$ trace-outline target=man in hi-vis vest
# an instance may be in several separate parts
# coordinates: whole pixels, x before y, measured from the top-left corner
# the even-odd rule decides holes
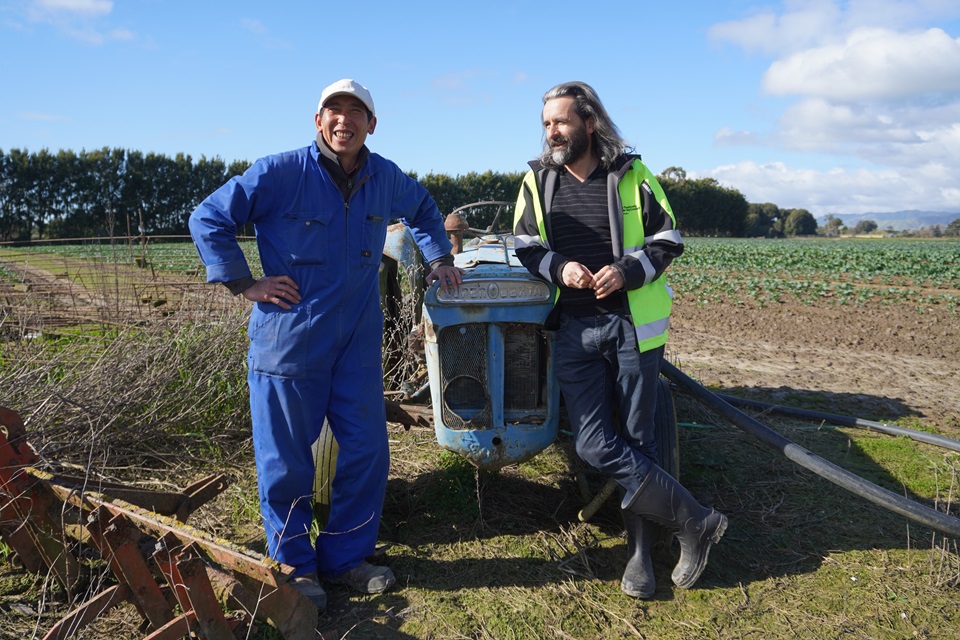
[[[620,588],[635,598],[652,598],[656,588],[650,554],[656,523],[674,532],[680,543],[681,557],[671,576],[677,587],[690,588],[705,569],[711,545],[719,541],[728,524],[725,515],[699,504],[687,490],[656,463],[655,412],[660,364],[667,336],[672,294],[662,275],[673,259],[682,254],[683,244],[664,192],[638,155],[631,154],[592,87],[583,83],[572,82],[556,86],[543,96],[544,150],[524,178],[515,213],[516,255],[531,273],[557,285],[560,293],[546,328],[555,330],[554,365],[574,433],[577,453],[584,461],[616,480],[623,489],[622,509],[628,541],[628,561]]]

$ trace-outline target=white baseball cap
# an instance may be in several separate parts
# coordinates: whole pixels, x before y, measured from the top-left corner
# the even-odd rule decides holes
[[[322,92],[318,107],[318,114],[323,106],[330,98],[340,95],[349,95],[357,98],[367,107],[374,117],[376,114],[372,97],[368,89],[362,85],[351,79],[341,79],[326,87]]]

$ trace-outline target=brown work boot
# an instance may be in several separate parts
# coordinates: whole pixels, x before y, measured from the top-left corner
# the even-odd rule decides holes
[[[375,594],[383,592],[395,583],[396,579],[392,571],[387,567],[373,565],[364,561],[357,566],[335,577],[328,579],[331,583],[345,585],[358,592],[366,594]]]
[[[316,573],[315,572],[291,578],[287,583],[308,599],[316,606],[321,613],[326,609],[327,601],[326,593],[320,583]]]

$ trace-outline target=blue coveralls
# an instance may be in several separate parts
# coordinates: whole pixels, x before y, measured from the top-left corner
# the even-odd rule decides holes
[[[380,305],[378,270],[390,219],[399,219],[410,227],[427,263],[451,252],[441,214],[426,190],[389,160],[371,152],[354,179],[348,202],[320,161],[316,143],[306,147],[260,159],[241,176],[233,178],[203,201],[190,217],[189,225],[210,282],[227,282],[252,275],[236,239],[237,228],[251,221],[255,227],[260,258],[265,276],[289,275],[298,285],[301,301],[288,311],[269,303],[256,303],[249,322],[248,378],[260,501],[270,557],[296,568],[295,575],[318,571],[323,576],[335,576],[357,565],[375,550],[389,466],[381,361],[383,317]],[[326,416],[339,447],[329,519],[314,548],[309,541],[315,468],[311,445],[318,437]]]

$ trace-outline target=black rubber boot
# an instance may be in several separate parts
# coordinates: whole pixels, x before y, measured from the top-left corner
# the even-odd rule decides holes
[[[655,594],[656,586],[651,555],[651,551],[658,527],[655,523],[648,521],[629,510],[621,510],[627,536],[627,547],[628,559],[621,583],[621,589],[626,595],[641,599],[649,599]]]
[[[724,515],[711,508],[705,508],[678,482],[661,468],[653,464],[650,472],[633,495],[626,498],[623,507],[637,515],[663,525],[675,533],[681,548],[681,558],[672,573],[672,579],[675,585],[681,588],[691,588],[706,567],[711,544],[718,543],[727,528],[728,520]]]

